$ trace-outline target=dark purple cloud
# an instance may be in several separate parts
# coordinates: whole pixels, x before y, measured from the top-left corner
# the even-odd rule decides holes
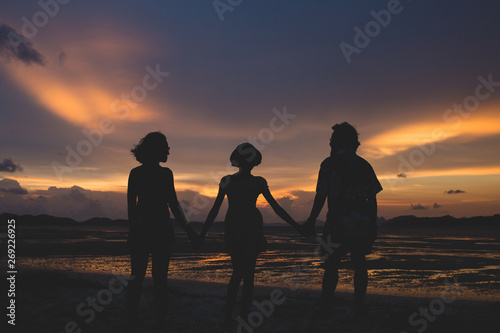
[[[28,194],[28,191],[20,186],[20,184],[15,180],[6,178],[1,180],[0,181],[0,192],[16,195],[23,195]]]
[[[444,194],[462,194],[467,192],[460,190],[447,190],[449,191],[445,191]]]
[[[411,204],[411,209],[418,210],[423,210],[429,208],[425,206],[424,206],[419,203],[417,204]]]
[[[43,66],[45,66],[45,62],[43,56],[34,48],[32,43],[26,38],[20,34],[17,33],[15,29],[5,24],[0,24],[0,55],[8,59],[13,58],[22,61],[24,64],[29,65],[33,63]]]
[[[0,172],[8,172],[23,171],[23,169],[20,164],[16,164],[11,160],[13,159],[7,159],[7,158],[2,161],[4,162],[0,162]]]

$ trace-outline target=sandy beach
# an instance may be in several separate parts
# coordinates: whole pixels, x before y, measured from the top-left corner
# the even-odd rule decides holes
[[[336,303],[329,319],[317,318],[316,313],[320,293],[317,288],[285,288],[281,286],[256,286],[255,301],[248,325],[240,324],[238,332],[429,332],[493,332],[499,323],[498,314],[500,303],[464,299],[459,296],[460,290],[450,286],[445,293],[434,298],[372,294],[367,295],[369,314],[360,321],[353,316],[353,293],[346,291],[337,292]],[[122,332],[126,321],[124,313],[126,275],[28,270],[18,276],[18,308],[16,328],[11,332],[64,332],[69,327],[69,332],[117,332]],[[225,283],[171,279],[169,286],[169,309],[167,319],[170,332],[223,332],[222,321],[226,287]],[[153,318],[151,305],[152,295],[152,282],[149,276],[145,283],[141,304],[142,332],[154,332]],[[278,302],[271,305],[271,299]]]

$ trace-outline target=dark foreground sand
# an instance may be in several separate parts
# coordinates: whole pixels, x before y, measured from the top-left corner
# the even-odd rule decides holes
[[[318,289],[293,289],[282,287],[256,286],[254,299],[261,305],[255,307],[251,322],[246,328],[240,327],[239,332],[423,332],[498,332],[500,321],[500,302],[454,299],[454,290],[452,286],[443,293],[432,298],[386,295],[368,295],[369,313],[363,320],[356,320],[352,311],[353,295],[349,292],[338,292],[335,307],[329,320],[316,318],[317,303],[320,294]],[[126,321],[124,313],[125,295],[123,277],[104,274],[29,270],[17,274],[16,313],[16,327],[9,326],[1,332],[53,332],[123,332]],[[178,280],[171,280],[169,287],[170,299],[167,319],[170,332],[222,332],[222,321],[226,289],[225,283]],[[152,293],[151,278],[146,278],[140,316],[143,321],[143,332],[155,332],[151,306]],[[5,298],[2,296],[1,305],[4,310]],[[274,299],[278,304],[270,305],[270,299]],[[96,302],[93,309],[91,305],[93,298]],[[6,282],[6,276],[2,274],[2,281]],[[408,320],[413,318],[413,326]]]

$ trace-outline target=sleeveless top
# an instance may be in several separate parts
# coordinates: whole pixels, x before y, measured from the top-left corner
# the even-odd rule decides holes
[[[148,166],[142,165],[131,170],[131,174],[134,178],[135,184],[134,184],[137,195],[137,218],[131,222],[129,233],[129,242],[131,246],[138,247],[150,250],[154,248],[164,248],[173,246],[175,235],[170,218],[168,203],[172,194],[168,192],[173,188],[172,173],[170,169],[159,166]]]
[[[220,186],[224,191],[228,198],[228,208],[224,223],[225,231],[225,245],[228,253],[250,254],[255,255],[263,251],[266,243],[263,232],[263,219],[261,214],[256,205],[257,198],[263,191],[267,190],[267,183],[264,178],[251,175],[248,177],[243,177],[232,175],[224,177],[221,181]]]

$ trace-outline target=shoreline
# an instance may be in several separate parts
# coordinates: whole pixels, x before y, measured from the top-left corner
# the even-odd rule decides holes
[[[454,298],[458,301],[464,302],[495,303],[500,302],[500,291],[487,297],[483,295],[475,295],[466,292],[467,288],[459,285],[450,280],[450,284],[443,285],[442,290],[433,291],[427,290],[426,296],[417,290],[426,290],[423,287],[410,290],[405,290],[399,289],[392,291],[388,289],[383,289],[370,287],[370,280],[369,283],[366,298],[399,298],[421,300],[426,300],[440,298],[443,291],[450,289],[461,290]],[[129,276],[130,272],[108,272],[90,271],[48,270],[33,268],[23,268],[18,271],[19,276],[26,274],[59,274],[69,279],[76,280],[87,280],[91,282],[102,283],[109,281],[114,275]],[[179,278],[169,278],[169,288],[179,287],[189,293],[188,289],[197,286],[198,293],[206,294],[206,296],[225,296],[228,282],[228,280],[211,280]],[[319,299],[321,292],[321,285],[314,287],[303,285],[294,285],[284,284],[280,285],[259,283],[255,282],[254,295],[265,294],[269,294],[273,289],[286,290],[288,294],[307,295],[314,295]],[[354,297],[354,291],[353,287],[339,286],[336,290],[335,294],[344,297]],[[151,274],[146,274],[143,284],[152,286],[153,282]]]

